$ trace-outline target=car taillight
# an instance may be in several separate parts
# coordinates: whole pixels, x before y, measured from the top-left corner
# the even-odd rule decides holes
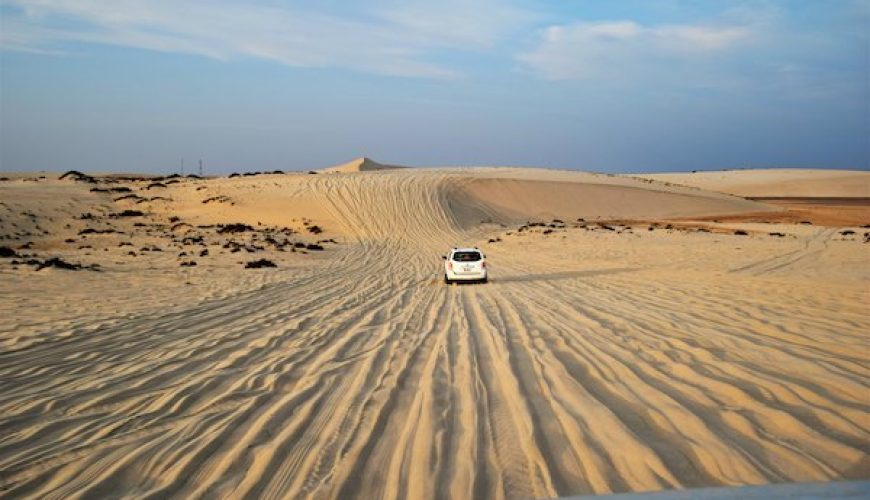
[[[481,264],[482,268],[486,268],[486,264],[485,261],[482,261]]]
[[[453,266],[452,262],[448,261],[447,266],[448,270],[453,270]]]

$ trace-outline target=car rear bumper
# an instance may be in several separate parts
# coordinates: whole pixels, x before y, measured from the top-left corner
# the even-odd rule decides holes
[[[484,269],[484,271],[471,273],[460,273],[458,274],[450,271],[446,272],[446,276],[448,280],[453,281],[470,281],[486,279],[487,277],[487,273]]]

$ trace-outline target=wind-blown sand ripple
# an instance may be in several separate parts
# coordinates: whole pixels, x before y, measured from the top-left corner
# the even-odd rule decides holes
[[[854,257],[861,243],[840,241],[836,230],[805,228],[791,240],[657,231],[611,234],[569,228],[552,235],[505,235],[523,217],[628,217],[645,211],[682,216],[774,209],[731,196],[656,186],[639,198],[629,195],[646,184],[629,179],[557,172],[500,169],[404,170],[267,178],[258,201],[245,198],[251,179],[214,180],[215,186],[240,204],[233,216],[271,221],[301,206],[295,196],[304,197],[312,218],[328,221],[348,243],[256,287],[221,280],[227,291],[191,304],[144,308],[96,327],[86,311],[70,317],[62,330],[2,348],[0,363],[0,495],[13,497],[80,498],[127,495],[139,497],[522,498],[589,493],[868,477],[870,347],[865,257]],[[480,244],[495,233],[505,240],[487,247],[493,280],[486,286],[442,286],[439,257],[452,243]],[[491,181],[527,199],[509,211]],[[4,331],[40,316],[33,310],[21,312]],[[825,274],[846,255],[859,266]],[[190,204],[210,217],[222,210]],[[623,204],[596,203],[616,193]],[[63,316],[41,318],[49,326]]]

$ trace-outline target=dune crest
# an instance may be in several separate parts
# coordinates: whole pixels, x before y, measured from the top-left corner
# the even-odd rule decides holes
[[[349,162],[335,166],[323,169],[324,172],[338,172],[342,173],[363,172],[407,168],[407,167],[392,165],[381,164],[367,157],[360,157]]]

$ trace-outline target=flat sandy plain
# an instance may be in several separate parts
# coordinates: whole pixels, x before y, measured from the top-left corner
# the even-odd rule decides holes
[[[870,172],[835,173],[798,171],[761,172],[750,192],[734,190],[734,173],[698,186],[687,180],[514,168],[388,169],[367,160],[316,173],[279,173],[206,179],[58,178],[58,174],[8,175],[0,183],[0,245],[16,255],[0,258],[0,496],[48,498],[144,497],[513,498],[870,478],[870,244],[868,240]],[[443,285],[441,256],[452,245],[476,245],[486,251],[492,281],[486,285]],[[805,212],[761,198],[803,198]],[[853,207],[844,223],[836,202]],[[244,268],[262,258],[277,267]],[[59,268],[62,263],[83,265],[78,271]]]

